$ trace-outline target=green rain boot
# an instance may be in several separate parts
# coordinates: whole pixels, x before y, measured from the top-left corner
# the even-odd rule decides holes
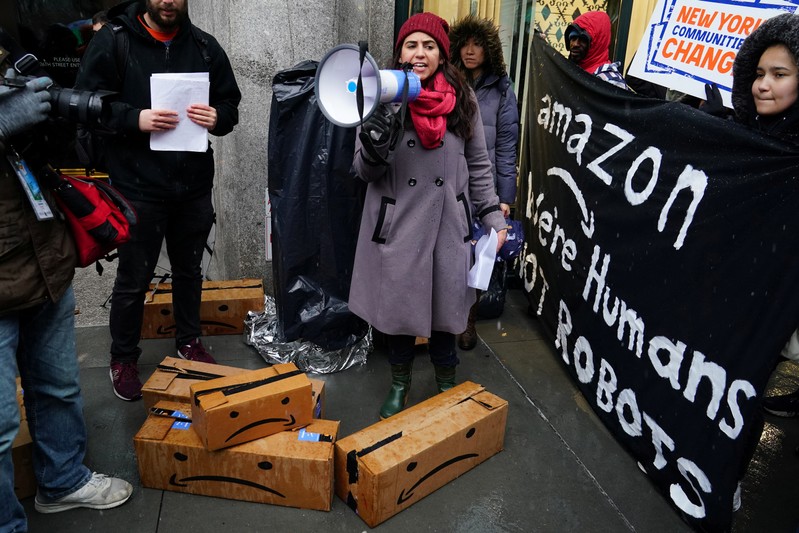
[[[453,367],[434,365],[435,374],[435,378],[438,388],[439,393],[447,391],[455,386],[455,381],[456,367],[452,366]]]
[[[406,405],[408,393],[410,389],[411,383],[413,362],[397,365],[391,364],[392,383],[388,394],[380,410],[380,415],[381,419],[389,418],[402,410]]]

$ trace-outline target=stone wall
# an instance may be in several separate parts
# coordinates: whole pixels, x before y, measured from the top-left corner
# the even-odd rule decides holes
[[[263,278],[268,292],[272,293],[272,264],[266,261],[265,223],[268,127],[272,94],[271,81],[276,73],[307,59],[319,61],[327,50],[338,44],[368,40],[371,52],[381,66],[387,65],[391,55],[393,34],[394,2],[389,0],[307,0],[300,2],[265,0],[229,0],[201,1],[195,0],[190,3],[190,15],[194,24],[214,35],[226,51],[232,63],[243,97],[240,107],[240,123],[232,133],[222,138],[212,138],[216,159],[215,201],[217,216],[215,251],[209,275],[213,279],[233,279],[243,277]]]

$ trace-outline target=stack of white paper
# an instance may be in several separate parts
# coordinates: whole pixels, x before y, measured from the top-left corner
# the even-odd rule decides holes
[[[496,249],[498,241],[498,236],[495,230],[491,228],[490,234],[484,234],[477,242],[475,246],[475,261],[473,266],[468,273],[467,280],[468,286],[481,290],[487,290],[489,285],[491,276],[496,258]]]
[[[208,147],[207,129],[189,120],[186,109],[192,104],[203,104],[208,105],[209,101],[210,80],[207,72],[196,73],[160,73],[151,75],[151,108],[172,110],[178,112],[179,122],[175,129],[163,132],[152,132],[150,139],[150,148],[155,151],[180,151],[205,152]]]

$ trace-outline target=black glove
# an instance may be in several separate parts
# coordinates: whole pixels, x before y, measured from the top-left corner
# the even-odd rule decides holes
[[[6,86],[0,86],[0,140],[6,140],[22,132],[47,119],[50,108],[50,94],[46,89],[53,83],[48,77],[40,77],[27,82],[24,88],[13,88]],[[13,71],[10,71],[9,76],[13,76]]]
[[[711,115],[723,118],[729,114],[729,110],[724,106],[720,91],[717,85],[715,83],[711,84],[705,84],[706,101],[700,107],[701,110]]]
[[[366,133],[375,144],[382,144],[388,141],[393,119],[393,113],[383,104],[379,104],[377,108],[367,120],[363,124],[362,131]]]

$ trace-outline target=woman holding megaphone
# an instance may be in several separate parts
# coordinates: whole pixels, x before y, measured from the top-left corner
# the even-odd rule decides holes
[[[440,393],[454,386],[457,363],[456,336],[466,328],[469,309],[475,301],[475,290],[467,285],[467,275],[472,263],[471,230],[472,208],[487,230],[494,229],[498,234],[497,250],[505,242],[506,226],[496,193],[478,105],[473,91],[449,60],[448,22],[430,12],[410,16],[399,32],[394,51],[394,65],[411,69],[421,80],[422,88],[418,97],[408,104],[407,113],[394,114],[390,108],[379,109],[365,121],[355,147],[354,168],[358,176],[368,183],[353,271],[349,302],[350,309],[385,335],[392,377],[390,390],[380,410],[381,419],[389,417],[404,409],[410,387],[416,337],[429,337],[429,351]],[[391,139],[396,121],[404,115],[400,139]]]

